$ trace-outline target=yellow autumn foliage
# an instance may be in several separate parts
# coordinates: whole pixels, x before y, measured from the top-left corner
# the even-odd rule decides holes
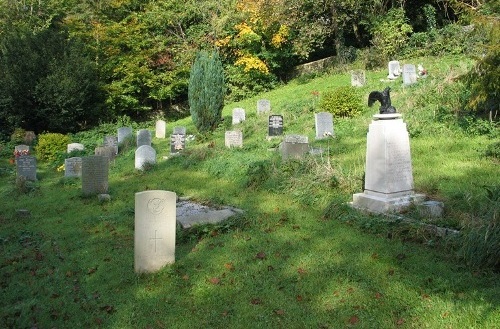
[[[251,70],[255,70],[261,73],[268,74],[269,74],[269,70],[266,64],[261,60],[257,57],[250,55],[247,54],[242,56],[236,60],[235,65],[238,66],[242,66],[245,73],[246,72],[250,72]]]

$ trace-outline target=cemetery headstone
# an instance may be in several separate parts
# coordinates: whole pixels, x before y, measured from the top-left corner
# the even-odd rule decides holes
[[[330,136],[334,136],[333,116],[331,113],[327,112],[318,112],[320,113],[315,113],[315,117],[316,139],[321,139],[326,138]]]
[[[79,143],[71,143],[67,145],[67,153],[69,153],[73,151],[83,151],[85,148],[83,144]]]
[[[392,80],[395,79],[399,76],[400,76],[401,70],[399,61],[390,61],[388,64],[388,69],[389,73],[387,78]]]
[[[257,114],[268,113],[271,111],[271,105],[269,100],[265,99],[261,99],[257,101]]]
[[[30,145],[32,145],[34,141],[36,138],[36,133],[35,135],[34,131],[26,131],[25,133],[24,140],[25,144]]]
[[[406,85],[411,85],[417,82],[417,74],[415,65],[411,64],[406,64],[404,65],[403,66],[403,84]]]
[[[175,262],[176,217],[176,204],[177,198],[176,193],[168,191],[156,190],[135,193],[135,214],[134,237],[134,268],[136,273],[151,273],[159,270],[166,265]]]
[[[242,108],[234,108],[232,112],[232,123],[233,125],[241,123],[243,121],[245,121],[245,110]]]
[[[241,131],[226,131],[225,134],[225,146],[230,148],[231,147],[242,147],[243,145],[243,135]]]
[[[82,158],[82,173],[81,177],[82,183],[82,192],[84,195],[99,194],[108,194],[108,188],[109,164],[108,158],[101,156],[88,156]]]
[[[20,156],[27,155],[31,154],[30,153],[30,146],[26,145],[16,145],[14,150],[14,154],[16,158]]]
[[[116,136],[106,136],[104,137],[103,146],[105,146],[112,147],[114,150],[114,155],[117,155],[118,153],[118,137]]]
[[[73,157],[65,159],[65,165],[64,163],[65,172],[64,176],[67,177],[81,177],[82,173],[82,158],[80,157]]]
[[[166,122],[162,120],[158,120],[156,123],[155,136],[160,139],[164,139],[166,134]]]
[[[170,145],[171,145],[170,153],[173,154],[179,153],[181,151],[185,149],[186,143],[186,135],[182,134],[174,134],[172,135],[171,136],[171,141]]]
[[[115,150],[115,148],[111,146],[102,146],[100,147],[96,147],[95,150],[95,155],[97,156],[101,156],[105,157],[108,161],[109,162],[113,161],[116,155]]]
[[[130,127],[122,127],[117,129],[117,134],[118,144],[121,144],[127,137],[132,136],[133,132],[132,128]]]
[[[175,127],[174,127],[173,131],[173,135],[186,135],[186,127],[182,126],[177,126]]]
[[[24,155],[17,157],[16,164],[17,172],[17,176],[19,177],[23,177],[27,180],[32,181],[36,181],[37,177],[36,176],[36,168],[37,170],[36,162],[36,158],[33,156],[27,155]]]
[[[351,86],[360,87],[364,86],[366,82],[366,78],[365,71],[363,70],[354,70],[352,71],[351,72]]]
[[[279,136],[283,134],[283,116],[281,115],[271,115],[270,117],[269,115],[268,128],[268,136]]]
[[[145,165],[150,164],[155,164],[156,162],[156,152],[154,148],[150,146],[146,145],[143,145],[136,149],[135,154],[135,169],[142,170],[143,170]]]
[[[283,160],[294,159],[299,159],[309,152],[308,136],[299,135],[286,135],[281,145],[281,152]]]
[[[151,133],[149,130],[145,129],[142,129],[137,132],[137,148],[143,145],[146,145],[151,146]]]

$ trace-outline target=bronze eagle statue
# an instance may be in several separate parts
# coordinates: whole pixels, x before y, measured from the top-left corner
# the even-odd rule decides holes
[[[379,113],[382,114],[396,113],[396,108],[391,105],[390,92],[390,87],[386,87],[382,92],[377,91],[373,91],[369,94],[368,101],[368,106],[371,107],[374,103],[375,101],[379,101],[381,105],[379,109]]]

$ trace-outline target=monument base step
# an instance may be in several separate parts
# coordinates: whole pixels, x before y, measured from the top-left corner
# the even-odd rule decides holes
[[[405,196],[393,197],[389,197],[385,198],[364,193],[358,193],[353,195],[353,201],[349,204],[354,208],[372,213],[382,214],[387,213],[397,213],[402,212],[413,204],[419,204],[425,200],[425,194],[410,194]]]

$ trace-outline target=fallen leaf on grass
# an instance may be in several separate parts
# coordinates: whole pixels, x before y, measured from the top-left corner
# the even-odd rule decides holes
[[[355,315],[353,316],[349,319],[349,324],[354,325],[358,323],[359,321],[359,320],[358,316]]]
[[[297,295],[296,298],[296,300],[300,302],[301,300],[302,302],[303,298],[301,295]]]
[[[188,276],[187,274],[183,276],[182,279],[186,281],[189,280],[189,274]]]
[[[282,309],[277,309],[279,310],[274,310],[274,313],[277,315],[281,316],[285,314],[285,311]]]
[[[101,310],[107,312],[105,313],[111,314],[115,312],[115,310],[113,306],[109,305],[105,305],[105,306],[100,307]]]
[[[251,300],[251,304],[254,305],[260,305],[262,302],[260,298],[255,298]]]
[[[230,261],[229,263],[225,263],[224,266],[225,268],[231,271],[234,270],[234,267],[232,263]]]
[[[220,279],[216,277],[212,277],[214,278],[210,278],[209,281],[210,283],[214,285],[218,285],[220,283]]]
[[[405,322],[405,321],[403,318],[399,318],[396,322],[397,325],[399,326],[404,324]]]
[[[265,259],[266,257],[266,256],[265,252],[260,251],[262,252],[257,253],[256,258],[259,259]]]
[[[298,273],[302,275],[302,274],[306,274],[308,272],[302,268],[299,268],[297,271]]]
[[[90,268],[87,273],[89,275],[93,274],[97,271],[97,267],[92,267],[94,268]]]
[[[378,299],[382,298],[382,294],[378,292],[375,294],[375,298]]]

